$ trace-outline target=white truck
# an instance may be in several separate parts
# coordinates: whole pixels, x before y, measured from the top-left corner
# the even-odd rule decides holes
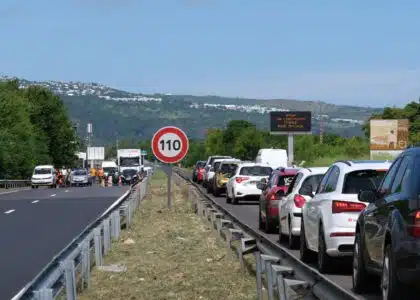
[[[143,159],[141,155],[141,149],[119,149],[117,152],[117,163],[119,168],[119,172],[123,173],[122,172],[127,169],[133,169],[139,172],[142,170],[143,164]]]

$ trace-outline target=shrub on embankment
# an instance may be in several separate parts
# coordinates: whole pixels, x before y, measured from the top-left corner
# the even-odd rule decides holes
[[[36,164],[53,164],[60,167],[64,165],[71,166],[76,160],[75,154],[78,146],[78,140],[69,118],[65,107],[58,96],[54,95],[50,90],[39,86],[33,86],[26,88],[20,88],[18,80],[0,82],[0,179],[15,179],[28,178]]]

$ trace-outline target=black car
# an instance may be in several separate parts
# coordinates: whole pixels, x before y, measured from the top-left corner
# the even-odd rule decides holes
[[[360,214],[357,221],[353,260],[353,288],[356,293],[364,293],[373,282],[372,277],[376,275],[381,277],[381,288],[384,299],[419,299],[418,292],[411,294],[412,287],[420,287],[420,161],[420,147],[414,147],[406,150],[397,157],[386,174],[377,190],[360,191],[358,196],[360,201],[370,203]]]
[[[130,185],[135,183],[139,179],[138,175],[137,170],[133,169],[126,169],[122,171],[121,178],[123,184]]]

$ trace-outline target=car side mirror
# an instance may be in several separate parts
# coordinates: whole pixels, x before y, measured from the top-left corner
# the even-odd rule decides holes
[[[279,190],[276,192],[276,196],[280,197],[284,197],[286,194],[284,190]]]
[[[264,190],[266,186],[267,185],[262,182],[257,182],[256,187],[261,190]]]
[[[312,197],[316,194],[315,193],[312,188],[312,185],[304,185],[300,190],[300,194],[303,195]]]
[[[372,203],[376,202],[377,198],[375,191],[371,190],[363,190],[365,191],[360,191],[358,194],[358,199],[359,201],[364,202]]]

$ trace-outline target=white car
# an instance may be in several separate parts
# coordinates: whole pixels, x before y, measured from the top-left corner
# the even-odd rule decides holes
[[[362,190],[374,190],[380,183],[383,177],[391,164],[390,162],[376,161],[338,161],[329,167],[328,171],[324,175],[312,200],[305,203],[302,210],[302,214],[300,248],[300,257],[303,262],[311,262],[314,252],[317,253],[318,268],[321,273],[327,272],[332,264],[332,258],[337,257],[352,256],[353,254],[356,222],[360,213],[368,204],[358,201],[358,193]]]
[[[287,194],[284,200],[279,202],[279,241],[281,241],[283,235],[288,235],[288,245],[292,250],[298,243],[300,234],[301,224],[302,208],[305,203],[311,200],[323,176],[328,169],[328,167],[315,167],[313,168],[303,168],[299,170],[289,186]]]
[[[257,188],[257,182],[260,182],[262,178],[268,178],[272,172],[272,168],[268,165],[253,163],[241,163],[236,170],[235,174],[230,178],[226,186],[226,202],[229,203],[237,204],[239,200],[252,197],[258,199],[262,192],[261,190]]]

